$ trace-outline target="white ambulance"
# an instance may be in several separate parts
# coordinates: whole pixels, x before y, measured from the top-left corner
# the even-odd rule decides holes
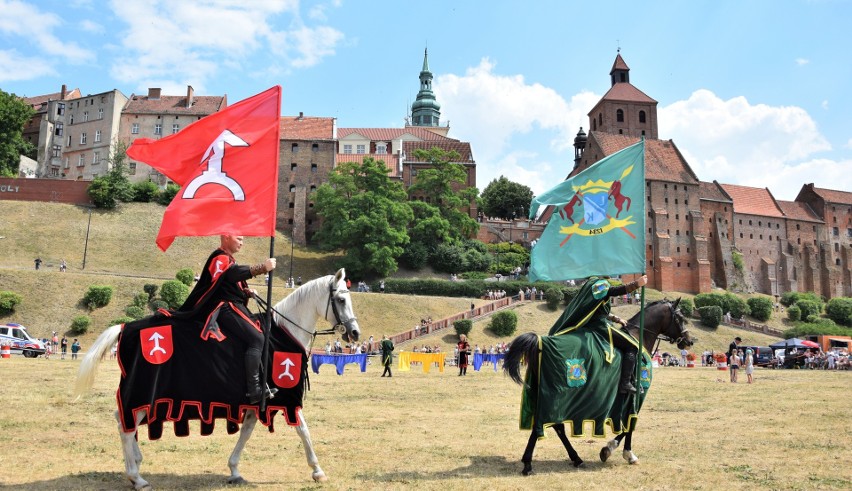
[[[11,354],[22,354],[26,357],[30,358],[34,358],[44,354],[46,350],[45,344],[40,340],[31,337],[23,325],[12,323],[0,324],[0,346],[10,345]]]

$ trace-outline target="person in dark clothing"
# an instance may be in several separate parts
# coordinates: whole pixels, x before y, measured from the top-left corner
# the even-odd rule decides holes
[[[381,377],[389,376],[387,377],[392,377],[391,369],[394,346],[393,342],[384,335],[383,336],[380,345],[383,367],[384,365],[384,370]]]
[[[177,311],[182,312],[191,312],[194,318],[206,319],[205,334],[224,339],[223,333],[235,336],[247,346],[244,359],[247,391],[246,396],[251,404],[258,404],[264,396],[270,399],[278,390],[261,387],[260,372],[264,339],[262,329],[258,321],[254,320],[247,308],[248,301],[252,293],[245,280],[272,271],[276,265],[275,258],[268,258],[262,263],[251,266],[238,266],[233,257],[243,246],[243,236],[223,235],[220,238],[220,247],[209,256],[198,281],[184,303]]]
[[[560,318],[551,329],[549,335],[558,335],[563,332],[583,327],[589,329],[609,329],[609,322],[619,323],[622,327],[627,327],[627,322],[610,312],[611,308],[610,298],[629,294],[647,283],[647,276],[643,275],[637,280],[629,283],[614,287],[605,279],[594,277],[589,278],[569,304]],[[622,359],[620,377],[618,389],[620,393],[636,394],[637,390],[632,383],[637,361],[638,347],[632,342],[628,340],[629,336],[619,330],[613,330],[611,338],[613,345],[621,351]]]
[[[459,341],[457,344],[458,356],[459,376],[466,376],[466,370],[468,366],[469,362],[469,356],[471,352],[471,348],[469,343],[465,334],[461,334]]]

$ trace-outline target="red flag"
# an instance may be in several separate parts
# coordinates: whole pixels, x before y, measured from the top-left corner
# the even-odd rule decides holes
[[[136,139],[127,151],[128,158],[147,163],[182,187],[165,211],[156,243],[164,252],[178,236],[204,236],[226,234],[253,236],[273,236],[275,232],[278,178],[279,135],[281,87],[276,86],[264,92],[239,102],[190,125],[178,133],[158,140]]]

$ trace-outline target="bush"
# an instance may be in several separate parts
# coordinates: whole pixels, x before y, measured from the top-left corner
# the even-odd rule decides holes
[[[691,298],[682,298],[678,305],[681,311],[687,318],[692,317],[695,307]]]
[[[820,318],[818,315],[814,314],[811,314],[807,316],[806,321],[808,323],[815,323],[819,322]]]
[[[167,187],[158,194],[156,199],[158,203],[164,206],[168,206],[180,190],[180,187],[175,184],[171,183],[166,186]]]
[[[564,299],[564,294],[562,290],[554,287],[550,287],[545,290],[545,298],[547,305],[550,310],[556,310],[563,301]]]
[[[136,320],[132,318],[127,316],[123,316],[118,318],[111,320],[110,322],[110,326],[129,323],[130,322]]]
[[[166,302],[169,308],[175,309],[181,306],[188,296],[190,291],[189,287],[185,284],[177,280],[170,280],[165,282],[164,282],[161,288],[161,299]]]
[[[801,300],[811,300],[821,305],[825,303],[822,297],[812,292],[786,292],[781,295],[780,303],[787,307],[794,305]]]
[[[794,305],[788,308],[787,312],[787,316],[790,321],[799,321],[801,318],[801,310],[798,306]]]
[[[413,270],[420,270],[426,265],[429,257],[429,250],[425,245],[419,242],[410,242],[406,246],[403,253],[399,258],[399,264],[406,268]]]
[[[134,305],[131,305],[125,308],[125,314],[129,317],[135,320],[145,317],[146,313],[145,309]]]
[[[177,280],[184,284],[188,286],[192,286],[194,279],[194,274],[193,269],[185,268],[178,271],[175,276]]]
[[[87,316],[82,315],[80,316],[76,316],[72,321],[70,329],[71,333],[75,335],[81,335],[85,334],[88,330],[91,323],[91,319]]]
[[[694,297],[694,303],[695,307],[700,308],[714,305],[722,308],[725,303],[723,295],[718,293],[700,293]]]
[[[489,327],[497,336],[510,336],[516,331],[517,325],[517,314],[512,310],[503,310],[493,314]]]
[[[153,311],[156,311],[160,309],[168,309],[169,307],[168,303],[162,300],[158,299],[151,302],[150,306]]]
[[[719,306],[712,305],[712,306],[699,307],[699,312],[701,319],[701,323],[705,326],[716,329],[721,322],[722,316],[722,310]]]
[[[22,297],[18,294],[11,291],[0,291],[0,315],[5,315],[14,312],[16,306],[22,302]]]
[[[148,302],[152,301],[156,296],[158,289],[158,285],[154,284],[145,284],[143,287],[143,291],[148,294]]]
[[[752,297],[754,298],[749,298],[747,302],[751,312],[752,317],[760,321],[767,321],[771,316],[773,307],[773,303],[771,299],[767,297]]]
[[[438,272],[451,273],[456,273],[468,270],[466,260],[466,256],[464,248],[458,244],[453,244],[443,243],[438,246],[436,250],[431,256],[429,261],[432,267]]]
[[[134,298],[131,305],[142,308],[143,310],[147,307],[149,300],[147,293],[138,293]]]
[[[805,299],[801,299],[796,302],[795,306],[798,306],[801,311],[801,319],[807,319],[810,315],[815,315],[819,316],[821,313],[821,309],[822,305],[813,300]]]
[[[852,298],[846,297],[832,298],[826,306],[825,310],[827,317],[839,325],[852,326]]]
[[[472,321],[469,319],[461,319],[463,320],[458,320],[453,323],[455,330],[458,335],[463,335],[461,334],[467,335],[472,329]]]
[[[113,292],[113,288],[110,286],[102,286],[95,285],[90,286],[83,298],[84,304],[91,310],[108,305],[111,299]]]
[[[825,335],[848,336],[852,336],[852,329],[837,325],[832,320],[824,318],[820,318],[815,322],[811,323],[807,322],[801,322],[797,323],[796,327],[788,330],[784,332],[784,339],[795,337],[803,337],[809,335]]]
[[[136,202],[150,202],[156,199],[159,189],[157,185],[149,180],[132,184],[132,200]]]

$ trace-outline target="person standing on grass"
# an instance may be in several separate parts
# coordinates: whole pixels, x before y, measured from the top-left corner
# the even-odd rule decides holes
[[[468,343],[467,338],[465,334],[461,334],[459,338],[459,342],[457,344],[458,354],[458,358],[459,376],[466,376],[466,372],[469,361],[469,356],[471,352],[470,344]]]
[[[77,355],[80,350],[81,350],[81,346],[77,338],[75,338],[74,341],[71,346],[72,355],[71,359],[73,360],[77,359]]]
[[[68,342],[67,337],[63,335],[61,339],[60,345],[61,349],[61,355],[60,360],[64,360],[66,356],[68,346]]]
[[[749,348],[746,350],[744,364],[745,368],[745,372],[747,376],[747,383],[750,384],[753,382],[753,373],[754,369],[753,360],[753,350]]]
[[[738,352],[738,350],[734,350],[731,354],[729,358],[729,363],[730,379],[731,383],[737,383],[737,374],[739,367],[741,361]]]
[[[381,376],[384,377],[387,375],[388,377],[392,377],[391,365],[392,364],[394,345],[392,341],[388,339],[386,335],[383,335],[380,345],[382,360],[384,366],[384,370]]]

